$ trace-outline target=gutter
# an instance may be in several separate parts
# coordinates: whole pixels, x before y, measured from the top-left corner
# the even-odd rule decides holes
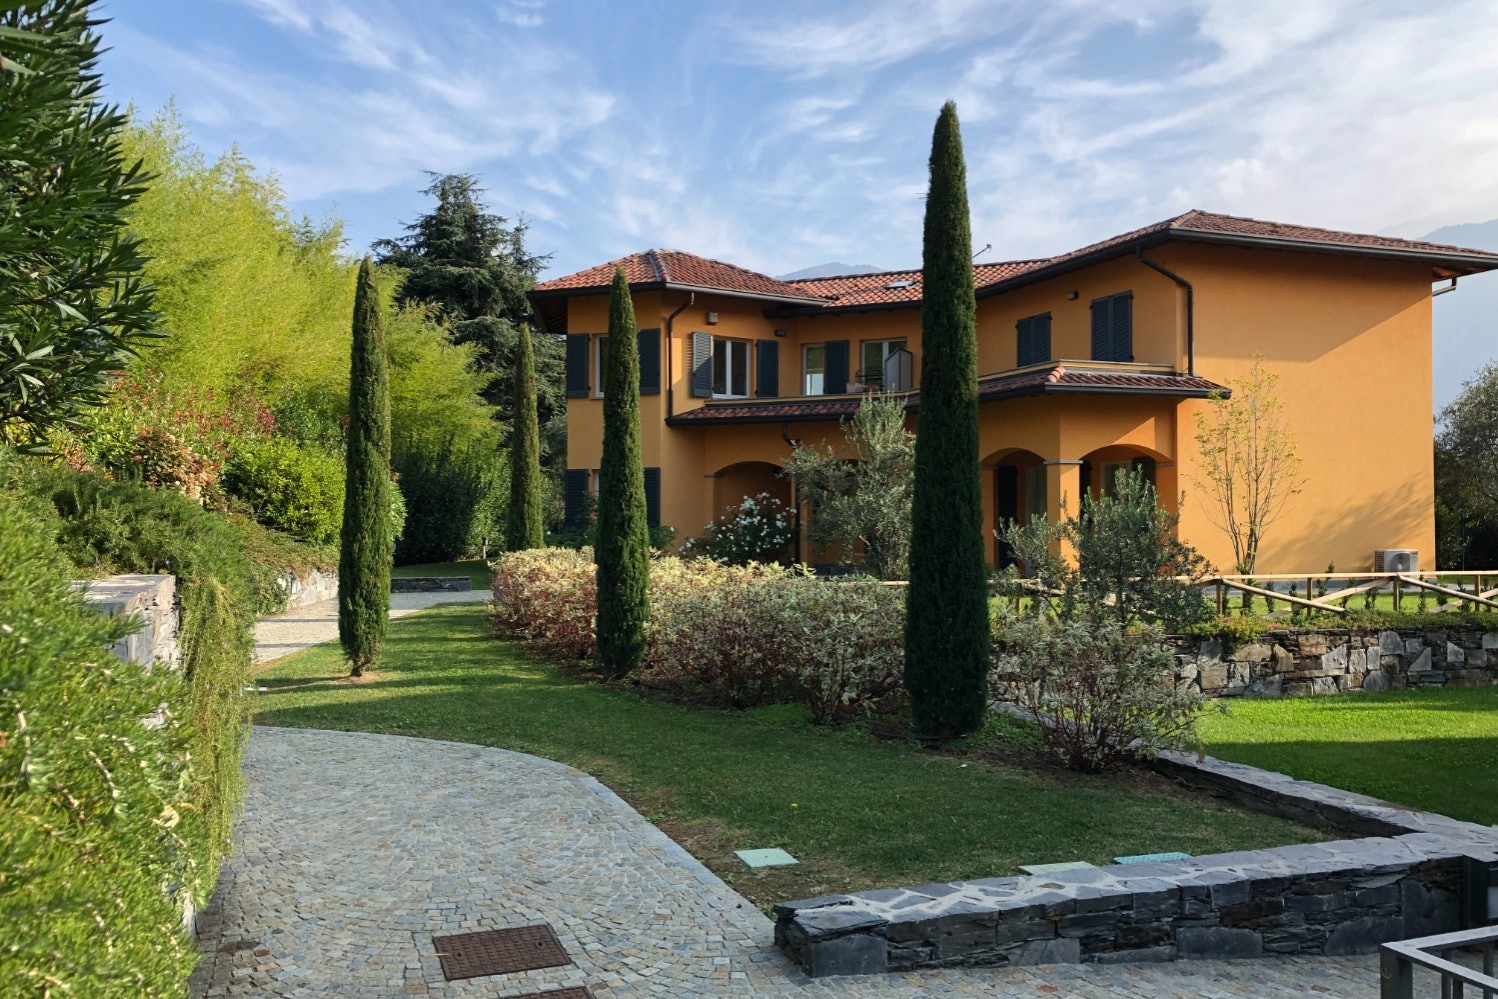
[[[1191,283],[1177,274],[1145,256],[1143,246],[1136,249],[1136,258],[1142,263],[1172,280],[1186,292],[1186,316],[1187,374],[1195,377],[1194,362],[1194,289]]]
[[[672,343],[674,319],[685,310],[695,303],[695,291],[689,293],[687,300],[667,317],[665,332],[666,366],[666,372],[667,384],[666,388],[667,414],[666,418],[668,422],[674,417],[674,389],[673,358],[674,354]]]

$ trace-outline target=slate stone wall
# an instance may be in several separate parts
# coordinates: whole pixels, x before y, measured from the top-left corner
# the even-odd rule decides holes
[[[776,905],[776,943],[814,977],[961,965],[1017,966],[1026,964],[1256,957],[1273,954],[1344,954],[1372,952],[1383,942],[1460,929],[1461,856],[1498,860],[1498,830],[1220,761],[1166,753],[1161,768],[1201,786],[1247,793],[1246,784],[1278,804],[1278,812],[1375,835],[1364,838],[1166,861],[1078,869],[1037,876],[987,879],[821,897]]]
[[[181,654],[178,644],[180,616],[175,597],[175,577],[168,575],[119,575],[100,580],[80,581],[74,585],[83,590],[85,603],[98,613],[117,616],[138,615],[142,623],[140,629],[118,642],[111,650],[117,658],[149,667],[157,663],[164,663],[173,669],[181,665]]]
[[[336,572],[317,570],[300,575],[288,572],[281,578],[281,586],[288,596],[284,610],[294,610],[336,598],[337,594],[338,578]]]
[[[1178,683],[1199,690],[1206,697],[1306,695],[1447,685],[1471,686],[1498,683],[1498,623],[1491,626],[1384,630],[1333,630],[1272,632],[1234,647],[1216,639],[1172,638]]]
[[[468,576],[452,576],[448,577],[393,577],[391,581],[391,591],[395,593],[404,592],[464,592],[472,590],[472,579]]]

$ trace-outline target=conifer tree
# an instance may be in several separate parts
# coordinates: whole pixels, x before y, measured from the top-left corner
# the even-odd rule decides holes
[[[923,242],[922,356],[905,647],[905,683],[911,697],[914,726],[923,734],[950,738],[976,729],[985,709],[990,640],[982,530],[974,287],[965,168],[955,103],[945,103],[934,130]]]
[[[531,333],[528,324],[521,324],[517,343],[511,452],[511,480],[505,539],[505,549],[512,551],[541,547],[544,543],[544,521],[534,360]]]
[[[360,265],[354,306],[347,436],[345,500],[340,551],[338,592],[340,641],[351,666],[351,676],[360,676],[378,661],[387,629],[393,544],[390,516],[390,413],[387,362],[377,289],[374,282],[370,260],[366,257]]]
[[[603,446],[600,473],[596,551],[597,610],[596,631],[599,657],[604,670],[614,678],[625,676],[639,665],[644,655],[648,618],[649,545],[643,470],[640,454],[639,399],[638,395],[639,367],[637,331],[628,284],[622,268],[617,268],[611,291],[607,356],[603,374],[604,406]]]

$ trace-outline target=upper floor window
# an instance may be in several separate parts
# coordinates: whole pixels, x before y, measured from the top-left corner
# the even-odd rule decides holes
[[[802,395],[820,395],[825,393],[826,357],[826,347],[822,344],[814,344],[803,347],[803,378]]]
[[[712,348],[712,394],[714,398],[747,398],[749,394],[749,342],[744,340],[731,340],[714,337]]]
[[[897,370],[902,365],[889,365],[890,359],[905,349],[906,342],[905,338],[861,341],[861,369],[857,374],[857,380],[866,389],[876,391],[907,391],[912,385],[902,383],[910,381],[905,372]]]
[[[1091,306],[1091,339],[1093,360],[1117,362],[1133,362],[1132,331],[1132,292],[1127,291],[1092,300]]]
[[[608,341],[609,337],[605,334],[595,337],[596,348],[594,352],[595,369],[593,378],[594,398],[602,398],[604,394],[604,374],[608,368],[606,362]]]
[[[1024,367],[1049,361],[1052,357],[1051,348],[1051,313],[1044,313],[1020,319],[1016,324],[1017,340],[1017,367]]]

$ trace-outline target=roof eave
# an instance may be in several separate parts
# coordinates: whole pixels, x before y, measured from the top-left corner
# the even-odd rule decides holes
[[[631,292],[669,291],[692,292],[759,301],[784,302],[812,306],[825,302],[825,299],[777,295],[725,289],[710,286],[663,281],[629,283]],[[572,288],[532,289],[527,295],[532,298],[552,298],[610,294],[611,285]]]
[[[1344,244],[1295,238],[1212,232],[1175,228],[1167,231],[1170,237],[1188,241],[1235,245],[1264,248],[1319,252],[1422,261],[1467,275],[1498,269],[1498,254],[1470,253],[1456,253],[1354,244]]]

